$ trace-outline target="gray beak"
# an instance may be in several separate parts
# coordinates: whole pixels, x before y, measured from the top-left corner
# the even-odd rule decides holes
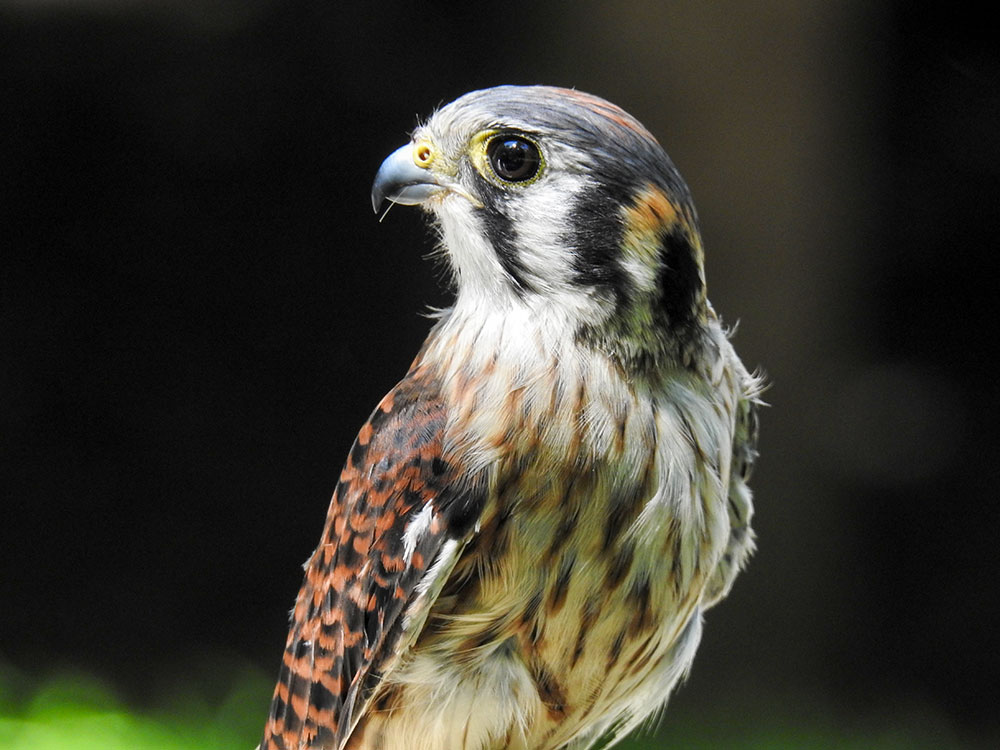
[[[396,150],[384,160],[377,173],[372,188],[371,196],[373,209],[377,214],[386,199],[394,203],[406,205],[419,205],[436,193],[443,189],[437,179],[428,169],[418,166],[414,160],[412,142]]]

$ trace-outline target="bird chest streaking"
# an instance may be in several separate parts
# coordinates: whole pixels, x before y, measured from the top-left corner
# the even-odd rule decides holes
[[[752,549],[751,496],[746,483],[755,454],[755,406],[760,383],[742,366],[706,297],[701,242],[694,205],[681,177],[651,134],[623,110],[597,97],[566,89],[506,86],[470,93],[435,113],[378,170],[372,203],[420,204],[432,217],[456,285],[456,303],[439,318],[405,378],[385,398],[362,428],[340,476],[319,545],[306,566],[261,747],[265,750],[502,750],[582,750],[608,737],[620,738],[660,708],[689,667],[699,642],[702,612],[724,596]]]

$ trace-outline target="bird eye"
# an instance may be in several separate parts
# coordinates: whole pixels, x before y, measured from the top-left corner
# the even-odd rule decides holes
[[[500,179],[510,182],[525,182],[536,176],[540,168],[542,159],[537,146],[532,142],[522,137],[508,134],[495,137],[487,145],[486,153],[493,171]]]

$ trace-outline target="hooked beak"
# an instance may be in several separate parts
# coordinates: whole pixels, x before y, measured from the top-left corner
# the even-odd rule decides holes
[[[376,175],[372,188],[371,196],[373,209],[377,214],[386,198],[394,203],[406,205],[416,205],[424,202],[433,195],[446,189],[429,169],[418,165],[414,157],[414,145],[410,143],[396,150],[383,161]]]

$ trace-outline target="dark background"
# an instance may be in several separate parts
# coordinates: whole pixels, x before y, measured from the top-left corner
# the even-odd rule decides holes
[[[995,29],[957,4],[776,2],[373,3],[365,10],[317,0],[55,0],[0,2],[0,661],[29,675],[70,664],[107,676],[138,703],[148,699],[157,677],[224,656],[276,673],[287,617],[347,448],[370,409],[404,372],[430,325],[420,312],[447,302],[418,211],[396,209],[379,225],[367,198],[374,171],[421,115],[471,89],[502,83],[550,83],[588,90],[622,105],[656,133],[689,181],[701,211],[711,300],[729,322],[741,321],[736,345],[747,365],[764,367],[770,379],[756,488],[759,552],[727,601],[711,613],[692,679],[675,698],[666,721],[728,706],[745,727],[783,710],[849,726],[881,720],[930,724],[957,744],[996,738],[1000,636],[997,476],[1000,457],[996,327],[1000,201],[1000,80]]]

